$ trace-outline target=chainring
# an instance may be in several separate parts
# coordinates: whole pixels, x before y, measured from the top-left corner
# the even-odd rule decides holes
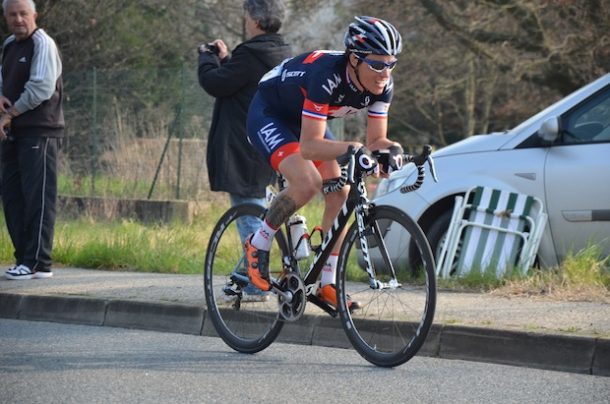
[[[292,297],[289,302],[280,295],[278,299],[279,310],[280,314],[284,320],[292,322],[297,320],[301,317],[305,310],[306,300],[306,296],[304,284],[301,278],[297,275],[293,273],[288,273],[283,278],[280,285],[285,292],[289,292]]]

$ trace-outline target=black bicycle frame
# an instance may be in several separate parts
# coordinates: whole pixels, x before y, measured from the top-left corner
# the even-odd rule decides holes
[[[365,183],[361,174],[357,173],[354,183],[350,184],[351,188],[346,201],[342,207],[334,221],[332,226],[324,237],[322,243],[316,250],[314,259],[309,268],[303,280],[304,286],[315,284],[331,252],[341,233],[345,229],[350,217],[356,209],[363,208],[369,204]],[[366,226],[363,220],[365,214],[358,212],[356,219],[358,223],[363,256],[367,265],[367,271],[372,288],[380,287],[374,278],[366,241],[363,233]],[[386,249],[382,248],[381,253],[385,263],[391,267],[391,262]],[[294,258],[290,257],[291,266],[299,270],[298,262]],[[290,235],[290,231],[287,231],[289,245],[294,245]],[[285,185],[283,177],[280,180],[280,190]],[[374,230],[377,234],[381,234],[377,225]]]
[[[314,284],[317,280],[325,263],[330,255],[332,248],[337,241],[342,231],[345,227],[351,215],[355,210],[358,200],[361,196],[354,190],[350,190],[350,193],[347,199],[334,221],[332,226],[325,236],[320,246],[317,250],[313,262],[312,262],[308,271],[303,280],[304,284],[307,285]]]

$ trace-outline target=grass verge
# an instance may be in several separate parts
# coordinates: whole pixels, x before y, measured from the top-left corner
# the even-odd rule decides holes
[[[84,268],[184,274],[201,274],[209,237],[218,219],[228,208],[228,202],[219,200],[204,207],[190,225],[177,222],[169,224],[145,224],[132,220],[120,220],[108,221],[85,217],[76,220],[62,218],[58,218],[55,228],[53,255],[54,264]],[[0,261],[8,264],[13,262],[13,247],[4,222],[4,215],[0,215]],[[303,208],[310,229],[321,222],[320,205]]]
[[[459,278],[439,279],[439,288],[455,290],[486,292],[502,296],[520,296],[546,298],[568,301],[598,301],[610,303],[610,256],[604,257],[599,246],[593,245],[575,253],[569,253],[561,265],[550,269],[532,268],[527,275],[522,275],[516,271],[508,271],[502,278],[496,278],[494,268],[482,272],[473,271]]]
[[[228,207],[226,202],[211,204],[195,218],[192,224],[175,223],[151,225],[130,220],[100,221],[89,217],[76,220],[59,219],[55,228],[54,262],[59,265],[98,269],[185,274],[202,274],[204,259],[209,237],[217,220]],[[542,297],[563,300],[594,301],[610,302],[610,257],[603,257],[599,246],[591,246],[581,251],[569,254],[561,266],[544,270],[535,268],[526,276],[510,273],[498,280],[493,273],[474,271],[464,277],[439,280],[439,287],[454,290],[485,292],[506,296]],[[4,216],[0,214],[0,262],[13,263],[13,248],[4,223]],[[307,217],[310,230],[321,221],[321,204],[313,203],[304,209],[303,214]]]

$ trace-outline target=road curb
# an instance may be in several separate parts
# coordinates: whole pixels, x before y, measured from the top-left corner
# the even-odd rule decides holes
[[[29,320],[40,320],[102,326],[104,322],[106,301],[102,299],[63,296],[27,295],[20,299],[18,310],[18,319]]]
[[[418,355],[424,356],[504,364],[603,376],[610,376],[610,340],[588,337],[555,335],[450,325],[434,324]],[[208,336],[217,336],[204,308],[190,305],[66,296],[28,295],[0,293],[0,314],[1,318],[59,322],[140,329]],[[352,348],[338,319],[325,316],[306,315],[297,322],[285,324],[277,341],[300,344],[345,348]]]
[[[606,339],[601,339],[597,338],[596,341],[595,351],[593,360],[592,369],[591,373],[595,375],[606,376],[610,376],[610,340]]]
[[[112,300],[108,302],[107,307],[104,325],[113,327],[134,328],[161,331],[166,331],[187,334],[201,335],[205,312],[203,308],[199,307],[170,303],[157,303],[133,301],[121,300]]]
[[[565,371],[577,373],[593,373],[592,366],[595,351],[596,339],[592,338],[572,336],[562,336],[492,329],[458,327],[454,326],[445,326],[442,331],[439,356],[443,358],[480,361]]]
[[[19,310],[21,303],[22,295],[0,293],[0,317],[3,318],[13,319],[17,319],[19,315]]]

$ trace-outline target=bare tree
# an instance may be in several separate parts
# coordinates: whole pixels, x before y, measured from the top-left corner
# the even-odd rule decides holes
[[[609,25],[610,5],[609,1],[543,0],[456,0],[381,0],[374,3],[356,0],[349,3],[355,14],[375,15],[393,22],[402,34],[405,44],[395,75],[395,94],[390,123],[391,129],[403,136],[404,142],[417,144],[427,142],[442,146],[474,134],[508,129],[546,105],[610,70],[610,29]]]
[[[372,15],[389,20],[397,26],[405,41],[404,51],[394,72],[395,90],[390,123],[391,135],[408,144],[434,143],[440,147],[474,134],[507,129],[554,100],[610,70],[610,2],[606,0],[454,0],[379,0],[375,2],[363,0],[286,0],[289,15],[281,31],[292,45],[295,54],[314,49],[341,49],[344,30],[354,15]],[[156,83],[177,78],[145,72],[137,87],[119,86],[121,70],[128,69],[137,76],[137,69],[195,66],[197,44],[222,37],[231,49],[243,40],[243,0],[185,0],[177,2],[161,0],[38,0],[39,22],[58,42],[67,72],[89,71],[93,68],[112,70],[107,77],[121,92],[121,97],[133,100],[134,111],[149,109],[162,103],[163,95]],[[71,89],[90,86],[90,78],[73,74],[66,86]],[[0,33],[7,35],[6,25],[0,23]]]
[[[610,70],[610,3],[602,0],[581,1],[575,0],[550,1],[546,0],[488,0],[451,2],[432,0],[419,0],[445,30],[455,35],[458,41],[478,56],[490,60],[501,72],[509,72],[521,79],[555,90],[565,95],[575,90],[593,79]]]

